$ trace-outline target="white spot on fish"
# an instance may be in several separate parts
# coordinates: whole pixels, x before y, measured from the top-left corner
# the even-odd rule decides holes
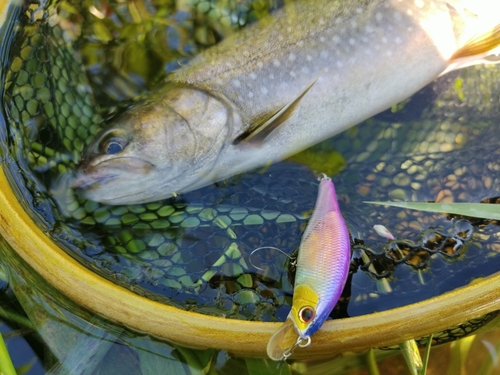
[[[419,8],[423,8],[424,6],[425,5],[423,0],[415,0],[415,5]]]
[[[300,47],[302,47],[304,45],[304,41],[302,40],[301,40],[297,42],[297,46]]]
[[[301,73],[308,74],[309,72],[309,68],[305,67],[302,67],[301,71],[303,72]]]
[[[379,12],[377,12],[375,16],[375,17],[377,21],[377,22],[381,22],[383,18],[383,15]]]
[[[407,10],[407,15],[412,16],[413,15],[413,11],[410,9]]]
[[[387,49],[386,54],[387,56],[391,57],[392,55],[392,51],[388,50]]]
[[[320,39],[321,42],[325,42],[325,37],[323,36],[321,36]]]
[[[393,17],[394,15],[394,19],[399,20],[401,20],[402,17],[400,13],[398,12],[394,12]]]
[[[337,61],[336,64],[336,66],[340,68],[343,67],[343,63],[341,61]]]
[[[408,32],[412,32],[413,31],[413,27],[412,26],[408,26],[407,30]]]
[[[260,61],[257,63],[257,67],[260,68],[264,67],[263,66],[263,62],[261,61]]]
[[[269,94],[268,93],[268,89],[266,87],[262,86],[261,88],[261,92],[265,95]]]
[[[354,57],[350,57],[349,59],[349,63],[352,65],[356,62],[356,58]]]
[[[289,60],[292,61],[292,62],[296,60],[296,55],[292,53],[289,55]]]
[[[296,78],[296,73],[294,71],[290,71],[289,75],[290,73],[290,77],[291,76],[294,78]]]
[[[366,25],[365,28],[366,33],[369,33],[370,34],[374,32],[374,28],[370,25]]]
[[[357,26],[358,25],[356,20],[351,20],[351,26],[354,30]]]
[[[340,38],[336,35],[332,37],[332,41],[337,44],[341,43],[340,42]]]
[[[275,74],[270,74],[269,77],[269,79],[273,80],[275,78],[274,75]]]
[[[251,79],[256,80],[257,79],[257,75],[256,74],[252,72],[253,73],[249,73],[251,74],[249,75]]]
[[[363,9],[361,8],[357,8],[356,11],[356,13],[361,14],[363,13]]]
[[[241,87],[241,82],[239,80],[235,79],[233,81],[232,79],[232,84],[236,87],[238,88]]]
[[[254,93],[250,91],[248,93],[248,97],[251,98],[255,97],[254,96]]]
[[[275,59],[273,60],[273,64],[275,67],[279,67],[281,65],[279,60]]]
[[[351,38],[349,40],[349,44],[353,46],[357,43],[356,42],[355,39]]]
[[[312,61],[312,56],[311,55],[307,55],[306,57],[307,61]]]
[[[401,44],[402,43],[402,39],[400,37],[396,37],[395,40],[394,40],[396,44]]]
[[[384,37],[381,38],[383,39],[381,39],[384,44],[387,44],[388,40]]]
[[[320,52],[320,57],[323,58],[328,58],[329,54],[327,51],[323,50]]]

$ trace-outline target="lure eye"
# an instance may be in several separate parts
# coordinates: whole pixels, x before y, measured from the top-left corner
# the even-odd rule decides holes
[[[309,306],[306,306],[300,309],[298,314],[299,316],[299,318],[302,322],[307,323],[311,322],[314,319],[315,315],[315,309]]]

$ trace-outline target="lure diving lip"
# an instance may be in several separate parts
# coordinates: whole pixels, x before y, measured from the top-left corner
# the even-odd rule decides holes
[[[319,190],[314,212],[303,235],[299,250],[292,306],[291,310],[285,322],[273,335],[267,344],[267,355],[274,360],[283,360],[289,357],[296,347],[307,347],[311,342],[311,337],[323,324],[339,299],[342,292],[348,276],[351,253],[349,232],[339,209],[334,185],[330,178],[323,175],[319,185]]]

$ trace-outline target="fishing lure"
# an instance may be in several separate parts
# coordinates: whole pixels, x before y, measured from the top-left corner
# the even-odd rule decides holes
[[[267,345],[267,353],[270,358],[277,361],[287,359],[297,347],[306,347],[310,345],[312,336],[323,324],[339,299],[344,287],[348,274],[351,254],[349,233],[339,208],[333,182],[324,174],[319,185],[319,190],[314,212],[304,232],[299,250],[293,297],[292,308],[285,322],[273,335]]]

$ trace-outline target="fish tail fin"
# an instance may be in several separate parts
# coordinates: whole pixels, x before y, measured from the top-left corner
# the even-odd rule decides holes
[[[460,69],[472,65],[480,63],[493,64],[500,63],[500,23],[490,30],[482,34],[480,34],[472,38],[461,48],[454,53],[450,60],[450,64],[448,68],[442,75],[453,70]]]
[[[500,54],[500,23],[492,29],[485,33],[472,38],[467,43],[467,44],[457,51],[455,53],[450,60],[455,60],[463,58],[478,57],[494,53],[495,51]]]

